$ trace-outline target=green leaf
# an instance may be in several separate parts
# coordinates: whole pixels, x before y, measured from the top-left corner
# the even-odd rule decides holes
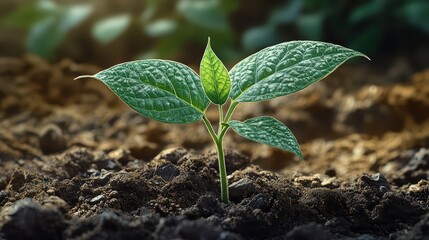
[[[128,27],[131,21],[131,17],[128,13],[106,18],[99,21],[93,26],[92,31],[93,36],[99,43],[103,44],[107,44],[118,38]]]
[[[284,125],[279,121],[272,117],[264,116],[252,118],[242,122],[234,120],[229,121],[228,123],[233,130],[243,137],[257,142],[265,144],[285,150],[294,153],[302,159],[302,154],[298,143],[292,132]]]
[[[165,123],[191,123],[199,120],[203,117],[203,113],[209,104],[209,101],[205,95],[199,76],[190,68],[178,62],[162,60],[141,60],[130,62],[122,63],[100,72],[91,77],[97,78],[107,85],[116,95],[134,110],[143,115]],[[80,78],[89,76],[81,76]]]
[[[237,102],[253,102],[266,100],[281,96],[287,95],[298,91],[325,77],[347,60],[356,56],[367,57],[361,53],[355,51],[344,47],[328,43],[309,41],[291,41],[266,48],[248,57],[240,62],[231,69],[229,73],[232,81],[232,87],[230,97]]]
[[[209,38],[200,66],[200,74],[205,92],[210,100],[214,103],[221,105],[225,103],[228,98],[230,91],[231,86],[230,82],[230,78],[227,70],[221,61],[216,55],[213,51],[210,45],[210,40]]]

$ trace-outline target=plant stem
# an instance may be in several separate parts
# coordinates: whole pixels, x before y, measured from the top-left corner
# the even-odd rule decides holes
[[[227,203],[228,203],[229,199],[228,183],[227,176],[226,168],[225,159],[223,148],[223,137],[226,132],[228,128],[228,126],[224,126],[222,125],[223,121],[221,116],[220,118],[219,129],[218,135],[217,136],[210,122],[205,115],[204,117],[203,115],[203,120],[216,146],[217,151],[218,155],[219,171],[220,184],[221,190],[221,198],[222,202]],[[221,113],[222,110],[221,105],[219,109]]]
[[[205,115],[204,117],[203,115],[203,120],[208,130],[208,131],[212,138],[215,143],[216,143],[218,139],[217,140],[217,136],[211,124]]]
[[[218,139],[218,141],[216,141],[216,145],[218,154],[219,172],[220,177],[221,189],[221,201],[227,204],[229,200],[229,195],[228,184],[226,168],[225,159],[223,150],[222,141],[224,139]]]
[[[219,105],[219,121],[218,132],[218,136],[220,136],[220,134],[223,128],[222,124],[223,122],[223,110],[222,105]]]
[[[223,122],[227,123],[230,119],[235,109],[239,103],[240,102],[231,102],[231,104],[228,109],[224,120]]]
[[[221,190],[221,198],[222,202],[227,203],[229,202],[229,195],[227,175],[225,159],[223,148],[223,138],[229,127],[228,125],[224,125],[223,123],[227,123],[230,119],[235,109],[239,102],[232,102],[227,111],[225,118],[223,116],[223,110],[222,105],[219,105],[219,122],[218,133],[216,134],[214,130],[212,125],[205,115],[203,118],[204,123],[216,146],[217,151],[218,155],[219,171],[220,184]]]

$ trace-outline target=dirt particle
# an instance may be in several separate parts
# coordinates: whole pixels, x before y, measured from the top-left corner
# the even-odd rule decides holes
[[[8,188],[12,190],[17,191],[25,184],[26,180],[26,174],[21,170],[16,170],[12,175],[8,185]]]
[[[105,196],[101,194],[102,195],[99,195],[95,197],[93,197],[90,201],[90,203],[97,203],[101,201],[105,198]]]
[[[410,170],[418,170],[420,169],[425,170],[429,169],[429,149],[425,148],[421,148],[418,152],[416,152],[410,161],[408,165],[409,165]]]
[[[374,191],[379,193],[382,194],[390,190],[391,189],[390,185],[387,181],[385,177],[380,173],[377,173],[370,176],[365,175],[360,178],[362,182],[361,183],[362,186],[365,187],[369,187]]]
[[[178,164],[177,163],[179,160],[181,158],[187,154],[188,154],[189,151],[187,149],[183,148],[171,148],[164,150],[157,155],[154,159],[155,161],[158,160],[163,159],[169,161],[174,164]]]
[[[43,128],[40,133],[39,143],[40,147],[44,154],[50,154],[58,152],[60,152],[66,149],[67,145],[67,141],[62,131],[58,126],[54,124],[50,124]]]
[[[338,191],[334,189],[334,190],[322,188],[316,188],[314,189],[310,189],[304,193],[302,197],[299,200],[300,203],[309,208],[315,211],[320,215],[326,218],[345,216],[348,212],[347,207],[345,196],[344,196]]]
[[[178,168],[174,165],[170,163],[167,164],[159,166],[158,167],[155,172],[155,174],[161,177],[165,180],[169,181],[173,179],[180,174],[180,172]]]
[[[332,168],[329,168],[325,170],[324,174],[330,177],[335,177],[337,175],[336,170]]]
[[[205,239],[209,240],[228,239],[235,240],[241,239],[235,234],[228,232],[224,231],[220,226],[217,226],[210,222],[204,219],[198,219],[194,221],[190,221],[185,219],[167,218],[169,219],[162,219],[157,229],[157,239]]]
[[[260,209],[266,211],[271,207],[272,199],[269,195],[263,193],[259,193],[253,197],[252,198],[249,203],[248,206],[253,209]]]
[[[331,178],[324,178],[321,183],[321,186],[324,187],[332,189],[337,188],[339,187],[339,183],[338,179],[334,177],[329,177]]]
[[[327,232],[326,232],[320,224],[313,223],[309,223],[304,225],[294,227],[285,237],[285,239],[296,240],[327,240],[332,238],[332,236]]]
[[[243,178],[233,183],[229,186],[229,192],[231,200],[237,202],[241,200],[246,197],[247,197],[254,193],[255,189],[255,187],[252,180],[251,180],[247,178]]]
[[[108,153],[108,157],[113,159],[115,161],[119,162],[122,166],[126,166],[128,163],[129,162],[134,160],[134,158],[130,155],[130,151],[122,149],[117,149],[119,150],[115,150]]]
[[[210,195],[205,195],[198,199],[198,201],[196,205],[199,210],[201,215],[206,217],[222,212],[222,209],[219,203],[219,199],[216,198]]]
[[[404,151],[398,159],[407,163],[398,165],[394,167],[392,177],[394,183],[401,186],[408,183],[416,183],[422,179],[426,179],[429,175],[429,149],[425,148],[419,148],[421,149]]]
[[[414,222],[419,219],[425,212],[423,207],[416,204],[411,203],[410,200],[405,198],[394,192],[387,192],[383,197],[377,206],[373,210],[371,214],[375,222],[387,224],[396,222],[397,221],[405,221]],[[389,227],[393,227],[396,225],[392,225]]]
[[[351,226],[349,222],[345,219],[340,217],[341,218],[336,218],[336,217],[330,220],[329,220],[325,223],[325,227],[334,233],[344,234],[348,234],[350,232]]]
[[[398,232],[399,233],[392,234],[392,238],[391,239],[401,240],[418,239],[427,239],[427,236],[429,236],[429,214],[425,214],[420,221],[411,228],[411,229]]]
[[[10,196],[10,192],[5,190],[1,190],[0,193],[0,205],[3,205],[3,202],[6,201],[8,200],[6,199]]]
[[[97,216],[90,221],[85,221],[79,222],[74,226],[66,230],[65,238],[68,239],[133,239],[150,239],[148,231],[140,227],[137,223],[128,221],[126,218],[111,212],[104,212]]]
[[[10,218],[3,226],[1,230],[3,232],[6,239],[62,239],[62,232],[66,229],[67,225],[63,216],[59,211],[41,206],[32,200],[28,199],[24,199],[14,203],[14,211],[11,213]]]

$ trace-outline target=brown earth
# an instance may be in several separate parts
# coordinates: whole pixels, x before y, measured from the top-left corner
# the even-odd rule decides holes
[[[22,59],[2,58],[0,64],[0,239],[286,239],[423,239],[429,235],[429,181],[429,70],[414,73],[405,60],[394,61],[386,71],[378,71],[360,66],[344,66],[327,79],[297,94],[262,103],[241,104],[233,118],[243,119],[264,114],[276,117],[291,128],[301,145],[305,161],[295,162],[292,154],[245,140],[229,131],[225,141],[231,200],[229,204],[219,203],[219,185],[216,154],[212,151],[213,146],[203,124],[169,125],[150,120],[131,111],[99,82],[94,80],[71,80],[76,76],[95,72],[100,69],[91,66],[79,65],[67,60],[51,65],[35,57],[29,56]],[[209,118],[215,122],[217,118],[216,111],[208,110]]]

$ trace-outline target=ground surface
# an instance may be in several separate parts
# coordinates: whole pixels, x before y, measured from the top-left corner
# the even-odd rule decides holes
[[[219,186],[216,156],[209,136],[201,123],[177,126],[157,123],[132,112],[100,83],[94,80],[71,81],[78,75],[97,72],[98,68],[74,64],[66,60],[52,66],[31,56],[20,59],[0,59],[0,238],[12,239],[295,239],[422,239],[429,234],[429,198],[429,70],[415,73],[404,60],[393,61],[385,71],[376,71],[363,67],[344,66],[329,78],[298,94],[264,103],[244,104],[238,107],[235,120],[264,114],[273,116],[288,124],[301,144],[306,161],[298,163],[291,154],[259,144],[249,142],[230,132],[225,140],[231,199],[229,204],[219,203]],[[209,119],[216,121],[216,111],[209,111]]]

